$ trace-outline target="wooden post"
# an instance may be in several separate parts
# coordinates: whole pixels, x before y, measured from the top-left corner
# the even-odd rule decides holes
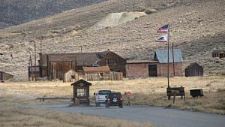
[[[170,88],[170,82],[169,75],[170,77],[169,66],[169,60],[170,56],[169,58],[170,50],[169,37],[170,39],[169,35],[170,36],[169,32],[170,32],[168,27],[168,41],[167,39],[168,43],[168,66],[167,70],[168,68],[167,73],[168,71],[167,75],[168,83],[168,88]]]
[[[173,102],[174,105],[175,101],[176,95],[174,93]]]

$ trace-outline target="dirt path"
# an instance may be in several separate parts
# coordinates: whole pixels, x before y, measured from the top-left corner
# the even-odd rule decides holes
[[[43,105],[39,107],[46,108],[48,108],[54,110],[65,112],[73,112],[90,115],[94,115],[107,117],[126,120],[134,121],[139,122],[146,123],[150,122],[151,123],[157,127],[210,127],[221,127],[225,125],[225,116],[213,114],[196,112],[183,111],[179,110],[171,109],[167,109],[155,107],[151,107],[143,106],[144,107],[136,106],[126,107],[122,108],[114,107],[107,108],[103,107],[99,107],[97,108],[93,106],[94,107],[68,107],[68,105]]]

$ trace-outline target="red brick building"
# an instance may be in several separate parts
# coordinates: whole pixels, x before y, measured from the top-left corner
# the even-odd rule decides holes
[[[159,49],[154,53],[154,57],[153,60],[137,60],[127,61],[126,68],[127,79],[128,78],[143,78],[152,77],[163,76],[167,76],[168,70],[168,51],[169,50]],[[172,51],[170,51],[169,68],[170,72],[170,76],[181,76],[183,75],[182,68],[182,60],[183,62],[182,54],[180,49],[174,49],[173,55],[172,56]]]

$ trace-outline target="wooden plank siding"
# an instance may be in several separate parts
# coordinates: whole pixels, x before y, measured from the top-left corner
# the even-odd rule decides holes
[[[110,70],[110,72],[122,72],[125,77],[126,72],[125,70],[126,60],[121,57],[115,53],[111,51],[107,50],[108,51],[101,52],[81,53],[73,53],[53,54],[40,54],[40,60],[39,64],[41,72],[41,76],[44,77],[48,77],[49,80],[58,79],[63,80],[64,76],[65,78],[65,73],[69,71],[69,70],[73,70],[76,72],[81,73],[85,73],[83,69],[83,67],[87,67],[108,66]]]
[[[102,66],[108,65],[111,71],[118,72],[122,72],[124,77],[125,75],[126,77],[126,67],[125,69],[126,64],[126,60],[121,57],[115,53],[113,52],[109,52],[105,57],[98,62],[99,65]]]

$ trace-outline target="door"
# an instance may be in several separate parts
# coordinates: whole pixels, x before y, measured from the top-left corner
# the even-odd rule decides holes
[[[149,67],[149,76],[152,77],[157,77],[157,65],[155,64],[150,64]]]
[[[71,62],[51,62],[51,73],[52,71],[51,75],[52,79],[56,79],[63,80],[64,78],[64,74],[71,69],[72,69],[72,65]]]

